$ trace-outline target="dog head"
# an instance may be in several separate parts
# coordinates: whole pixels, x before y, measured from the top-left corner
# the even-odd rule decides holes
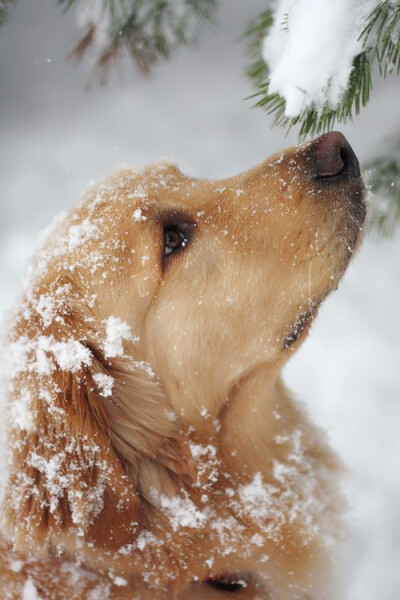
[[[139,172],[121,171],[92,187],[80,204],[51,229],[32,266],[27,288],[10,337],[10,471],[5,503],[10,531],[16,546],[56,550],[81,556],[89,564],[137,578],[137,585],[194,594],[201,581],[230,593],[245,579],[247,598],[261,585],[277,594],[311,593],[323,561],[318,559],[337,526],[336,493],[332,484],[337,465],[315,429],[290,400],[279,379],[281,368],[302,342],[322,300],[338,285],[356,245],[366,215],[358,162],[343,136],[335,133],[277,155],[243,174],[218,182],[188,178],[172,165],[160,164]]]

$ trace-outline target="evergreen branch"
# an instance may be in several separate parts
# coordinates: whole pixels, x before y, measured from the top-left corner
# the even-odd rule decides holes
[[[396,69],[398,74],[400,71],[400,3],[394,4],[389,0],[384,0],[378,5],[371,14],[369,18],[366,26],[361,34],[360,39],[364,39],[364,45],[368,44],[369,38],[375,35],[375,41],[374,45],[378,60],[380,66],[384,65],[384,70],[380,72],[384,77],[393,70]]]
[[[178,4],[172,0],[103,0],[101,14],[89,20],[86,29],[71,54],[74,59],[81,59],[91,48],[96,53],[96,67],[100,69],[102,80],[106,80],[107,72],[110,65],[124,50],[131,56],[141,72],[148,74],[153,66],[161,60],[169,59],[172,52],[180,45],[191,45],[197,38],[197,30],[202,21],[211,21],[219,0],[181,0]],[[59,0],[66,10],[78,4],[78,0]],[[101,30],[101,44],[98,43],[98,34]]]
[[[365,27],[360,36],[363,43],[363,51],[353,59],[353,66],[348,85],[338,106],[332,107],[327,103],[322,107],[312,104],[295,117],[285,117],[286,102],[284,98],[276,93],[269,93],[269,68],[261,55],[262,41],[268,33],[273,22],[272,10],[267,11],[249,25],[244,35],[248,40],[248,50],[253,59],[247,70],[247,75],[253,80],[256,90],[250,98],[257,99],[255,106],[263,108],[268,114],[273,116],[273,125],[282,127],[289,131],[292,126],[300,125],[299,138],[303,140],[306,136],[322,133],[333,128],[336,122],[345,123],[352,120],[368,102],[372,88],[372,69],[375,62],[379,65],[381,75],[385,77],[395,69],[400,73],[400,2],[395,3],[391,0],[383,0],[374,10],[367,19]],[[287,29],[288,24],[286,20],[284,24]]]
[[[7,19],[9,14],[9,10],[14,0],[0,0],[0,26],[4,24]]]
[[[372,231],[377,231],[383,235],[388,236],[392,234],[396,226],[400,221],[400,138],[396,144],[391,147],[388,154],[377,158],[373,160],[366,165],[366,176],[373,199],[370,211],[370,226]]]
[[[74,3],[75,5],[76,0],[58,0],[58,2],[59,4],[64,6],[65,13]]]
[[[250,22],[242,37],[243,40],[249,39],[249,43],[247,45],[247,53],[251,61],[252,61],[246,70],[247,76],[251,78],[255,83],[260,85],[268,79],[269,75],[269,68],[267,64],[261,57],[261,51],[263,40],[273,23],[273,13],[272,9],[268,9],[263,12],[254,20]]]
[[[277,93],[269,94],[268,90],[269,82],[258,83],[258,91],[249,98],[260,98],[254,106],[265,108],[266,113],[273,116],[273,125],[281,127],[289,131],[292,126],[300,125],[299,138],[303,140],[306,136],[319,134],[332,129],[337,121],[343,123],[351,121],[355,115],[358,115],[362,107],[368,103],[372,87],[372,79],[371,75],[372,65],[372,51],[368,50],[358,55],[354,61],[354,66],[350,78],[348,87],[343,96],[341,104],[334,110],[326,104],[322,110],[313,105],[300,113],[297,117],[289,118],[285,116],[286,103],[284,98]],[[247,73],[251,73],[250,69],[255,67],[255,62]],[[261,74],[263,67],[258,67]]]

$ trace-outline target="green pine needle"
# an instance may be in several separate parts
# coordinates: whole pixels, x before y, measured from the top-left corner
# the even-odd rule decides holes
[[[0,0],[0,26],[4,24],[8,17],[10,7],[13,2],[13,0]]]
[[[300,125],[299,138],[303,139],[308,136],[322,133],[333,128],[336,122],[345,123],[352,120],[369,101],[372,88],[372,71],[374,63],[378,63],[381,75],[385,77],[394,70],[400,73],[400,2],[394,3],[390,0],[381,2],[370,15],[360,37],[363,41],[364,49],[354,60],[348,86],[338,106],[334,108],[327,105],[322,108],[312,105],[296,117],[290,118],[285,116],[285,99],[277,93],[269,94],[269,69],[261,55],[261,45],[273,22],[272,10],[267,11],[249,25],[245,33],[250,54],[253,60],[247,70],[247,74],[254,82],[257,91],[249,98],[257,99],[255,106],[262,108],[273,117],[273,125],[282,127],[289,131],[292,126]]]
[[[400,221],[400,138],[396,144],[390,144],[386,154],[375,159],[366,165],[366,176],[373,199],[370,211],[370,222],[371,232],[376,231],[385,236],[389,236],[393,233],[395,228]]]
[[[247,47],[247,52],[251,61],[251,62],[246,71],[247,74],[255,83],[260,85],[268,79],[269,75],[269,68],[266,62],[262,59],[261,52],[262,43],[266,32],[269,30],[273,23],[273,12],[270,8],[263,12],[253,21],[249,24],[243,35],[243,40],[249,40]]]
[[[198,26],[205,21],[212,21],[219,0],[184,0],[183,9],[177,10],[172,0],[102,0],[103,16],[109,23],[107,27],[108,41],[97,58],[97,65],[99,69],[102,81],[106,80],[108,68],[118,57],[123,50],[127,51],[142,73],[148,74],[159,61],[169,59],[173,51],[181,45],[189,45],[196,41]],[[83,34],[72,53],[73,58],[80,59],[92,47],[95,40],[97,23],[93,22]],[[63,5],[66,10],[77,4],[79,0],[59,0],[59,4]]]

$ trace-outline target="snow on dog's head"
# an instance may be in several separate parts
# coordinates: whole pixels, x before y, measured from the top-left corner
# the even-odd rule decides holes
[[[172,165],[160,164],[140,172],[122,171],[91,187],[81,203],[54,227],[34,258],[24,296],[10,333],[8,395],[10,469],[5,504],[9,534],[18,548],[65,550],[95,567],[143,577],[143,585],[186,590],[195,581],[215,581],[219,574],[239,573],[250,591],[248,572],[254,575],[258,587],[266,576],[269,588],[283,594],[312,588],[322,570],[324,549],[337,534],[337,495],[334,482],[337,465],[318,432],[293,405],[279,379],[280,369],[302,341],[320,303],[337,285],[353,252],[365,214],[362,185],[352,150],[338,133],[284,152],[243,174],[218,182],[188,178]]]

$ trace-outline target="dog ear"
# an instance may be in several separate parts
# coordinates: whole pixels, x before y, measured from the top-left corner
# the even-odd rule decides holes
[[[30,547],[37,551],[52,546],[62,547],[68,536],[68,545],[96,545],[97,549],[118,547],[131,542],[140,528],[140,501],[137,491],[125,472],[117,454],[110,444],[110,434],[103,409],[92,387],[92,380],[89,367],[70,373],[59,369],[47,377],[23,373],[14,384],[14,392],[10,407],[12,426],[10,437],[9,475],[5,495],[6,516],[16,548],[23,551]]]
[[[97,354],[96,368],[101,369],[91,374],[100,395],[101,409],[105,413],[112,446],[118,454],[126,472],[142,498],[151,503],[155,490],[160,494],[175,495],[184,483],[192,481],[195,475],[191,463],[191,457],[177,415],[173,412],[164,389],[148,363],[134,359],[135,351],[132,342],[128,341],[125,345],[125,352],[123,356],[107,360]]]
[[[134,349],[127,341],[123,357],[105,359],[97,332],[89,331],[87,324],[91,319],[82,317],[79,311],[70,309],[68,319],[64,313],[62,324],[50,325],[45,331],[31,314],[20,317],[10,349],[15,359],[9,387],[9,422],[9,473],[5,496],[5,510],[8,528],[18,550],[54,547],[71,549],[81,547],[111,550],[133,543],[141,528],[143,499],[151,501],[152,487],[160,493],[173,494],[185,478],[191,477],[176,419],[168,409],[168,403],[162,388],[148,365],[133,359]]]

